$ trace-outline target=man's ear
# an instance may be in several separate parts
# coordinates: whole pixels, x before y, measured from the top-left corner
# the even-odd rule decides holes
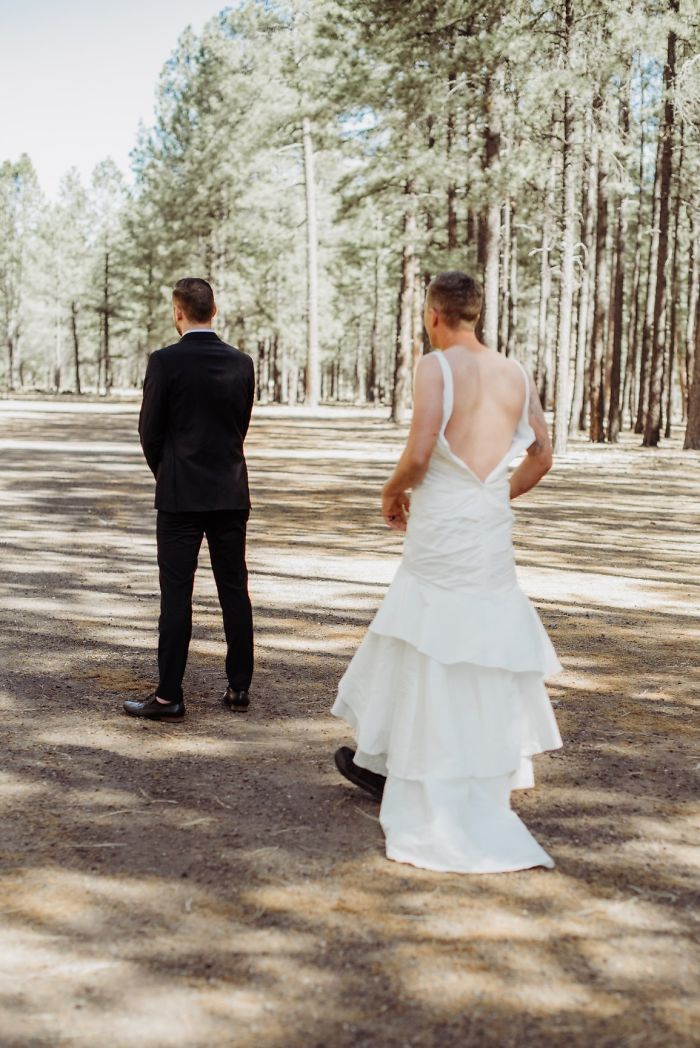
[[[216,304],[214,304],[214,307],[211,319],[213,320],[216,316],[218,312],[218,310]]]

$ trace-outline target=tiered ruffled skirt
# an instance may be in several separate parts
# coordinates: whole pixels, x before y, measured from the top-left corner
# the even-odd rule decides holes
[[[389,858],[432,870],[477,873],[508,871],[554,864],[510,807],[510,790],[533,786],[532,755],[559,747],[562,743],[542,678],[562,668],[536,612],[514,579],[488,590],[471,592],[418,577],[409,566],[416,561],[407,542],[407,553],[370,628],[341,681],[332,712],[352,726],[357,738],[356,764],[388,777],[379,816]]]

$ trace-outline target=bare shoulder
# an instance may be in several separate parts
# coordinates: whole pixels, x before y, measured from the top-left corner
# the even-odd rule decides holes
[[[433,351],[422,356],[417,363],[415,373],[415,380],[417,384],[428,387],[442,383],[442,370],[437,356],[439,351]]]
[[[504,395],[515,399],[522,405],[523,392],[525,381],[523,366],[513,358],[509,358],[495,350],[490,349],[479,358],[479,369],[482,375],[493,383],[492,389],[499,390]]]
[[[504,368],[507,368],[508,372],[515,377],[523,384],[523,376],[524,374],[529,386],[531,379],[528,371],[521,363],[514,358],[510,357],[506,357],[499,354],[500,360],[502,361]]]
[[[416,366],[416,371],[420,370],[429,373],[432,371],[436,372],[436,373],[440,371],[440,365],[437,358],[440,351],[438,350],[431,350],[420,357]]]

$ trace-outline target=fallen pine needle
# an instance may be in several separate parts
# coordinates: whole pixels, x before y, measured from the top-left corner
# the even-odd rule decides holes
[[[122,842],[103,842],[105,843],[85,844],[76,844],[73,846],[80,849],[95,848],[114,848],[127,846]]]
[[[145,810],[141,809],[119,809],[121,810],[110,811],[101,813],[95,817],[99,819],[123,814],[143,814]]]
[[[356,805],[353,805],[358,812],[366,818],[372,820],[370,821],[379,822],[378,817],[373,816],[363,810]]]

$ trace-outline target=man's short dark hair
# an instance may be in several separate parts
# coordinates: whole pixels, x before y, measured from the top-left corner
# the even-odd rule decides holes
[[[462,323],[474,324],[480,315],[483,297],[482,287],[478,281],[461,271],[447,271],[435,277],[429,285],[427,295],[428,305],[440,313],[448,327],[457,328]]]
[[[178,280],[173,290],[173,299],[181,308],[189,320],[202,323],[210,321],[215,311],[215,304],[213,291],[211,285],[204,279],[190,277]]]

